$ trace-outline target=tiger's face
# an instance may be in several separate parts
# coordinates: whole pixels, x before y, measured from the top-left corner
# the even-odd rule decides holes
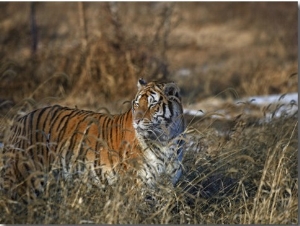
[[[141,79],[138,82],[138,91],[135,98],[132,103],[133,125],[139,136],[142,136],[144,139],[162,142],[167,142],[182,133],[184,129],[183,110],[178,86],[174,83],[159,83],[153,82],[147,83]]]

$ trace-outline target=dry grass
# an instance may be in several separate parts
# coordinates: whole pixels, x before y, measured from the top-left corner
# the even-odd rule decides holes
[[[297,155],[298,146],[297,133],[297,117],[284,118],[275,119],[269,124],[238,127],[230,139],[222,139],[213,128],[205,128],[200,132],[192,131],[188,133],[189,145],[186,150],[183,163],[185,170],[183,176],[175,188],[162,182],[156,191],[147,188],[143,191],[135,186],[130,175],[120,178],[117,184],[104,190],[95,187],[89,189],[79,181],[71,183],[50,181],[48,188],[42,196],[29,204],[8,200],[5,196],[1,196],[0,209],[3,214],[0,218],[1,223],[64,223],[112,223],[116,224],[143,223],[152,223],[233,224],[297,224],[298,202]],[[275,133],[274,128],[280,128]]]
[[[0,3],[0,27],[3,32],[0,41],[0,142],[8,136],[8,126],[12,118],[37,107],[55,103],[100,111],[106,108],[113,112],[120,112],[128,106],[122,102],[132,99],[136,89],[136,79],[141,76],[149,80],[174,80],[181,88],[185,107],[208,97],[230,99],[251,95],[297,92],[298,77],[294,74],[298,71],[297,58],[297,3],[110,3],[36,3],[37,47],[35,52],[31,49],[30,12],[30,3]],[[0,223],[57,223],[61,224],[84,223],[132,223],[251,224],[298,224],[298,179],[297,164],[298,142],[298,120],[296,116],[275,118],[270,122],[261,123],[259,117],[241,113],[240,117],[224,124],[207,115],[203,118],[188,118],[187,145],[183,163],[185,170],[179,182],[174,188],[163,181],[155,191],[148,188],[134,188],[130,174],[121,178],[115,186],[100,190],[94,187],[88,188],[79,181],[73,183],[50,181],[44,194],[33,202],[26,204],[0,196]],[[20,7],[28,10],[20,12]]]

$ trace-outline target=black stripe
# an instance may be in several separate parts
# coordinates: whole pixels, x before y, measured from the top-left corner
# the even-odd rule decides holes
[[[43,127],[41,128],[45,128],[46,122],[48,117],[51,110],[50,108],[52,107],[46,107],[48,108],[44,108],[42,111],[42,113],[38,115],[37,121],[39,122],[41,117],[42,117],[43,114],[45,110],[49,110],[44,120]]]
[[[102,131],[101,135],[104,141],[107,141],[107,133],[105,131],[108,120],[108,118],[106,115],[104,118],[103,124]]]
[[[32,141],[32,137],[33,125],[33,118],[35,111],[33,112],[28,115],[29,119],[29,125],[28,129],[32,132],[29,132],[29,135],[28,133],[29,137],[29,141],[31,142]]]
[[[23,149],[25,149],[27,143],[25,139],[26,137],[27,132],[28,134],[29,129],[27,123],[28,115],[23,118],[24,119],[24,123],[22,123],[21,119],[18,125],[20,129],[21,135],[22,136],[23,136],[25,137],[21,138],[20,143],[22,145],[18,146]],[[17,138],[20,139],[20,138],[21,137]]]
[[[98,114],[98,122],[97,126],[98,132],[96,139],[96,145],[95,156],[94,167],[97,167],[98,163],[97,165],[98,162],[100,166],[101,161],[101,157],[100,148],[102,144],[101,143],[102,141],[100,137],[101,135],[101,131],[102,129],[100,123],[102,117],[105,117],[101,114]]]
[[[68,127],[69,122],[71,122],[71,119],[81,113],[79,112],[81,111],[73,110],[70,114],[63,116],[60,121],[60,127],[58,129],[59,132],[57,138],[59,139],[57,140],[62,140],[61,137],[65,135],[65,132]],[[63,124],[64,119],[65,121]]]
[[[36,110],[28,114],[29,120],[29,124],[27,128],[28,130],[28,140],[24,142],[27,142],[26,148],[27,147],[36,143],[37,142],[33,140],[33,137],[36,137],[32,134],[37,132],[34,131],[36,130],[33,124],[34,117],[37,111]],[[27,150],[31,158],[35,161],[37,161],[36,145]]]
[[[124,135],[123,126],[124,128],[123,124],[125,117],[126,119],[126,114],[121,117],[119,117],[118,124],[119,129],[117,130],[119,130],[119,134],[120,138],[119,138],[121,142],[122,142],[124,138]]]
[[[116,148],[119,148],[121,142],[119,134],[119,118],[121,117],[121,118],[125,115],[123,114],[124,115],[119,115],[121,116],[117,118],[114,118],[113,121],[113,131],[112,131],[113,133],[112,134],[116,143],[117,147],[116,145]]]
[[[163,116],[168,123],[171,123],[172,121],[172,120],[174,113],[172,106],[171,108],[171,103],[169,100],[168,104],[163,103],[163,107],[164,111]],[[167,108],[168,108],[170,112],[170,115],[172,115],[168,118],[165,117],[165,114],[167,110]],[[169,108],[168,107],[169,105]]]
[[[84,143],[89,143],[89,144],[93,143],[89,140],[89,132],[91,128],[91,125],[94,123],[93,120],[89,120],[88,124],[87,125],[87,129],[83,135],[84,136],[83,139],[84,141],[86,138],[86,142]],[[89,117],[92,117],[94,120],[93,114],[89,113]],[[95,149],[96,148],[89,145],[89,148]]]
[[[49,111],[47,112],[45,118],[44,116],[43,123],[42,128],[43,128],[46,135],[47,135],[48,130],[47,132],[46,129],[46,123],[48,123],[48,118],[51,114],[51,113],[54,109],[54,107],[50,107],[52,106],[45,108],[46,109]]]
[[[151,175],[152,177],[152,179],[156,180],[156,174],[157,176],[156,171],[153,170],[153,166],[151,165],[147,162],[146,161],[146,165],[148,169],[147,171],[145,168],[146,175]]]
[[[122,140],[119,139],[121,139],[120,136],[120,130],[119,132],[120,128],[118,127],[122,126],[120,124],[121,117],[122,118],[125,116],[123,115],[119,115],[117,119],[115,117],[115,137],[116,141],[118,141],[121,145]],[[119,148],[118,146],[117,148]]]
[[[36,118],[36,123],[35,128],[39,130],[40,131],[35,131],[36,135],[35,133],[35,142],[41,141],[41,143],[44,139],[43,138],[44,136],[43,135],[44,127],[39,127],[40,122],[41,118],[41,117],[47,109],[48,108],[43,108],[39,113],[37,117]],[[43,145],[42,144],[41,150],[44,150],[46,147]],[[41,138],[41,139],[38,138],[42,137]]]
[[[125,125],[128,119],[129,115],[131,112],[131,110],[126,113],[128,114],[126,114],[122,117],[121,118],[121,122],[122,136],[122,141],[125,139],[126,127]]]
[[[78,132],[82,132],[80,131],[78,131],[79,125],[86,120],[86,118],[90,116],[90,112],[86,112],[80,111],[81,114],[84,115],[82,119],[78,121],[75,129],[72,136],[69,148],[72,150],[73,150],[76,144],[75,140],[74,142],[74,137],[76,137],[76,135]]]
[[[113,136],[112,138],[113,134],[113,120],[111,119],[109,119],[108,124],[106,128],[107,128],[108,138],[108,146],[112,148],[113,148]]]
[[[57,109],[53,115],[54,116],[50,119],[49,132],[51,138],[52,136],[52,131],[56,124],[57,120],[65,111],[63,109],[59,108],[60,109]],[[56,132],[54,131],[53,131],[54,133]]]

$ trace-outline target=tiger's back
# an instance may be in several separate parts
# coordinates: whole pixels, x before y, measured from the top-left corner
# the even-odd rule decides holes
[[[13,185],[22,183],[33,190],[41,190],[45,182],[45,174],[51,172],[71,181],[75,175],[86,174],[93,183],[101,186],[107,181],[112,184],[117,173],[121,173],[131,168],[135,168],[140,179],[148,184],[152,184],[161,173],[169,174],[174,184],[180,177],[183,139],[178,138],[185,128],[182,116],[182,107],[178,87],[172,83],[160,83],[152,82],[147,84],[141,79],[138,84],[139,90],[130,109],[122,115],[110,115],[62,107],[57,105],[36,110],[19,119],[12,128],[12,135],[4,150],[7,154],[4,173],[4,188],[12,190]],[[40,172],[40,182],[31,178],[32,172]]]
[[[63,154],[58,152],[64,152],[71,153],[77,157],[84,156],[90,160],[98,160],[99,164],[111,168],[116,164],[118,160],[113,160],[119,155],[120,157],[125,150],[120,141],[126,141],[130,144],[135,144],[135,133],[131,123],[133,114],[129,111],[121,115],[109,115],[82,110],[68,108],[57,105],[36,110],[19,119],[13,128],[14,134],[9,143],[22,149],[36,162],[40,161],[38,155],[41,155],[43,160],[47,160],[44,165],[48,166],[53,161],[53,157],[48,153]],[[137,152],[137,148],[132,148]],[[68,158],[65,162],[69,162]]]

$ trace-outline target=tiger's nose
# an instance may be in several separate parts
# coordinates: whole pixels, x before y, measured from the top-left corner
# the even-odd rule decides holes
[[[139,125],[138,124],[140,123],[141,119],[136,119],[134,120],[135,124]]]

